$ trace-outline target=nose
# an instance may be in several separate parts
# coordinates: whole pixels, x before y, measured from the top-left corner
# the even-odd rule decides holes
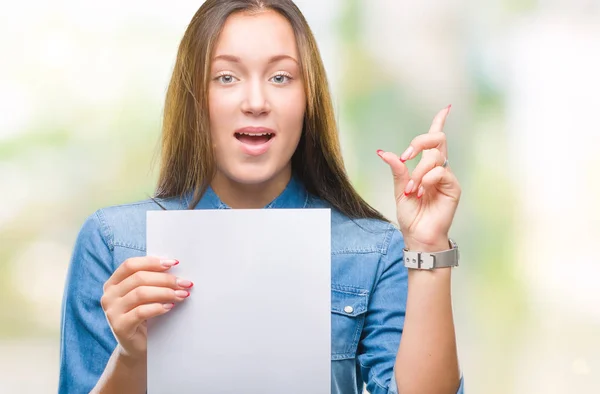
[[[248,83],[246,88],[245,95],[241,108],[244,113],[248,115],[257,116],[268,114],[270,111],[270,106],[267,97],[265,93],[265,87],[258,81],[253,81]]]

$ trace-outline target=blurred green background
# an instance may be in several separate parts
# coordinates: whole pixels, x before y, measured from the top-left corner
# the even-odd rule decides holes
[[[395,216],[390,171],[375,155],[377,148],[401,153],[413,137],[427,131],[435,112],[451,103],[453,108],[446,124],[451,164],[463,187],[463,196],[452,231],[461,248],[462,266],[454,272],[454,302],[461,363],[468,393],[600,393],[600,256],[600,187],[598,183],[600,132],[596,119],[600,81],[600,1],[531,1],[497,0],[478,2],[436,0],[416,2],[385,0],[297,0],[317,37],[333,91],[347,168],[362,195],[391,219]],[[155,163],[164,96],[180,38],[201,1],[108,1],[93,3],[60,0],[52,3],[32,1],[6,5],[0,15],[0,295],[0,393],[55,393],[58,375],[60,305],[65,275],[75,237],[85,218],[100,207],[143,199],[152,192],[156,178]]]

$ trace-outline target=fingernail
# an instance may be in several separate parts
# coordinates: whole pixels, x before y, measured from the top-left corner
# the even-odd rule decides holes
[[[452,105],[450,105],[452,104],[448,105],[447,110],[449,114]]]
[[[179,261],[174,259],[165,259],[160,261],[161,265],[162,265],[166,267],[171,267],[176,265],[179,264]]]
[[[167,304],[163,304],[163,307],[168,310],[172,309],[174,307],[174,303],[165,303]]]
[[[414,185],[414,181],[411,179],[407,184],[405,188],[404,193],[406,195],[410,194]]]
[[[162,260],[161,259],[160,264],[166,267],[171,267],[175,265],[179,264],[179,261],[171,259],[167,260]]]
[[[191,294],[188,291],[184,290],[176,290],[175,293],[177,297],[184,298],[188,297]]]
[[[382,150],[377,150],[376,152],[379,157],[383,157],[383,155],[384,151]]]
[[[424,189],[423,186],[420,186],[417,193],[417,198],[421,198],[424,193]]]
[[[412,146],[409,146],[401,156],[400,159],[403,163],[404,162],[409,158],[413,151],[414,150]]]
[[[193,287],[193,282],[189,281],[190,280],[181,279],[177,279],[176,283],[177,283],[178,286],[186,288],[189,288]]]

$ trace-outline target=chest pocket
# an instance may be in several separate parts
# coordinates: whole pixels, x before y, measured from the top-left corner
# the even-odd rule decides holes
[[[353,287],[332,284],[331,303],[331,330],[332,334],[331,343],[331,354],[332,360],[338,360],[351,358],[355,358],[358,344],[364,324],[369,298],[369,291]]]

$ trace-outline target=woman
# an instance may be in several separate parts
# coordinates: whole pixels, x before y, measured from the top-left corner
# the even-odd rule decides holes
[[[403,258],[413,252],[442,252],[450,249],[448,233],[460,196],[460,186],[447,166],[445,134],[441,131],[450,108],[439,111],[428,133],[417,136],[400,158],[391,152],[376,152],[391,168],[395,184],[398,219],[403,235],[354,192],[343,167],[331,100],[323,65],[313,36],[303,17],[291,0],[208,0],[197,10],[182,40],[165,104],[161,168],[155,200],[101,209],[87,219],[77,239],[66,283],[62,321],[60,393],[143,393],[146,389],[146,320],[167,312],[193,294],[191,281],[171,275],[168,269],[179,262],[145,255],[145,219],[147,209],[271,208],[332,208],[332,393],[348,394],[362,392],[363,381],[370,393],[450,393],[463,392],[458,364],[450,295],[450,268],[406,269]],[[364,303],[365,309],[347,310],[336,296],[341,288],[349,299]],[[422,159],[410,175],[404,163],[422,152]]]

